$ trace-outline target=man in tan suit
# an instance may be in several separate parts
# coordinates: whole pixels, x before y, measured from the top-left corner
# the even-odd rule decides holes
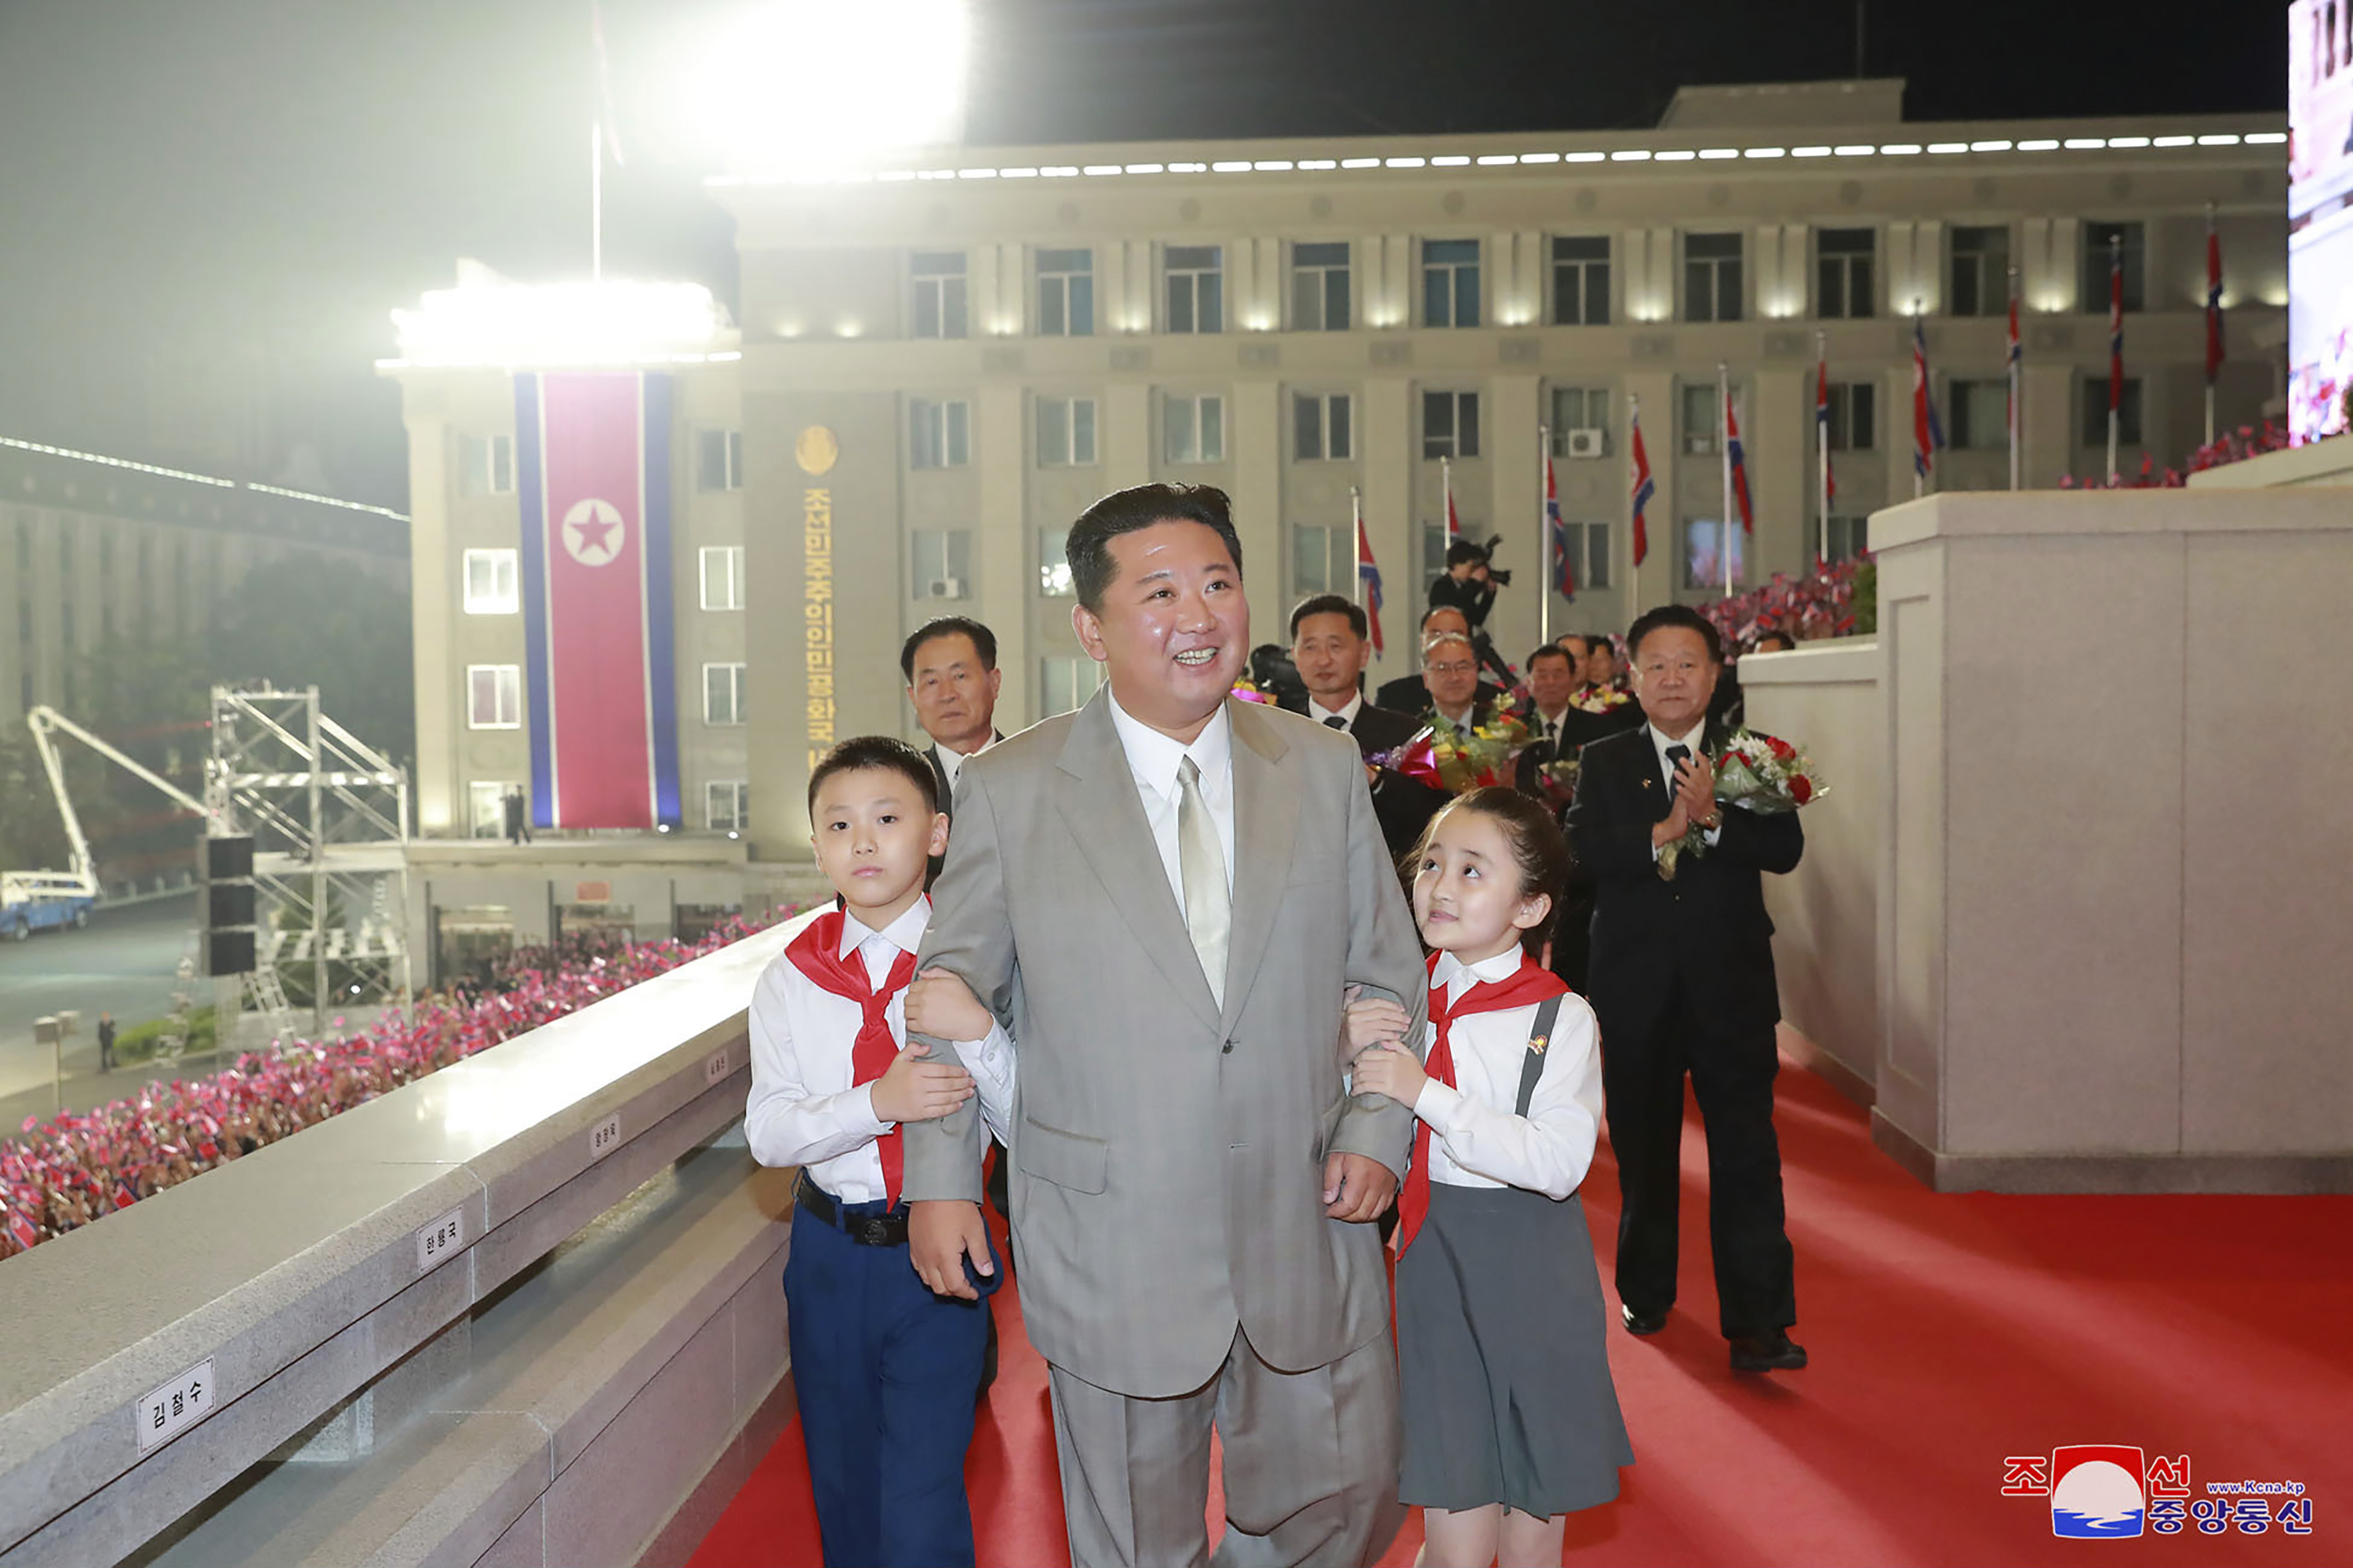
[[[1208,1559],[1204,1520],[1212,1425],[1223,1439],[1228,1524],[1215,1561],[1240,1565],[1370,1563],[1395,1534],[1398,1430],[1386,1278],[1374,1220],[1390,1202],[1405,1162],[1411,1118],[1392,1101],[1346,1094],[1342,1004],[1351,984],[1398,999],[1420,1027],[1426,974],[1351,739],[1271,707],[1229,698],[1249,647],[1249,616],[1227,497],[1210,488],[1146,485],[1104,497],[1077,521],[1069,542],[1078,639],[1107,668],[1108,684],[1080,712],[1045,722],[970,759],[958,779],[954,832],[922,960],[957,975],[1009,1022],[1019,1055],[1011,1198],[1026,1324],[1049,1364],[1072,1560],[1077,1568],[1198,1563]],[[980,1128],[966,1112],[903,1128],[913,1263],[934,1290],[970,1296],[965,1269],[987,1259],[978,1228]]]

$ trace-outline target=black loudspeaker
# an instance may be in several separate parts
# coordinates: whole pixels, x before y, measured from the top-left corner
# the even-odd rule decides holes
[[[256,969],[256,934],[251,930],[209,930],[205,935],[205,971],[210,978],[251,973]]]
[[[251,882],[215,883],[208,886],[208,924],[213,927],[254,926],[257,921],[257,891]]]
[[[253,841],[250,835],[208,837],[204,842],[205,875],[206,880],[215,882],[250,878],[253,874]]]

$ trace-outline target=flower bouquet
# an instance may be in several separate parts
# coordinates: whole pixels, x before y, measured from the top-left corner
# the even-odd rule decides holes
[[[1372,759],[1375,763],[1429,786],[1457,796],[1481,787],[1510,784],[1512,761],[1535,736],[1517,713],[1515,704],[1508,697],[1496,705],[1483,723],[1475,724],[1466,735],[1443,723],[1427,724],[1402,747]]]
[[[1613,685],[1580,691],[1570,698],[1570,705],[1588,714],[1606,715],[1624,706],[1634,700],[1629,693]]]
[[[1735,731],[1712,760],[1715,771],[1714,795],[1717,802],[1766,816],[1798,810],[1827,791],[1819,768],[1802,747],[1758,731],[1744,728]],[[1662,847],[1658,865],[1662,879],[1672,880],[1681,855],[1703,856],[1706,848],[1704,832],[1694,823],[1683,837]]]

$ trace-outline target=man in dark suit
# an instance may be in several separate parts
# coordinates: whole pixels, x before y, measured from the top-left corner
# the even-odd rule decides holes
[[[921,725],[932,743],[925,750],[939,782],[941,810],[952,814],[954,787],[964,760],[1004,738],[994,729],[993,715],[1002,683],[996,636],[987,625],[964,616],[937,617],[917,629],[902,645],[901,662],[909,696]]]
[[[1409,715],[1422,715],[1431,709],[1430,691],[1419,673],[1398,677],[1381,684],[1373,697],[1375,705]],[[1449,630],[1469,637],[1472,628],[1461,609],[1442,604],[1429,610],[1422,619],[1416,647],[1424,649],[1431,637]],[[1476,686],[1480,702],[1491,705],[1503,694],[1502,688],[1482,679]]]
[[[1683,1074],[1689,1072],[1708,1146],[1711,1242],[1722,1330],[1736,1371],[1790,1370],[1806,1365],[1806,1352],[1788,1337],[1795,1319],[1791,1249],[1786,1234],[1778,1147],[1772,1124],[1778,990],[1760,874],[1791,872],[1803,853],[1797,814],[1761,816],[1715,801],[1711,762],[1725,734],[1705,717],[1723,659],[1715,630],[1691,609],[1669,605],[1643,615],[1629,636],[1645,726],[1586,745],[1569,823],[1572,852],[1598,884],[1591,928],[1589,999],[1602,1027],[1606,1113],[1622,1193],[1615,1276],[1624,1325],[1638,1336],[1657,1332],[1675,1298]],[[1681,856],[1671,880],[1661,876],[1660,850],[1696,827],[1704,834],[1705,853]]]
[[[1341,595],[1324,594],[1301,601],[1290,617],[1293,661],[1305,689],[1298,702],[1279,705],[1353,736],[1366,758],[1403,747],[1420,727],[1414,715],[1389,711],[1365,701],[1360,691],[1361,675],[1371,655],[1365,610]],[[1392,858],[1404,854],[1418,840],[1425,824],[1448,800],[1446,793],[1384,769],[1371,780],[1375,811]]]

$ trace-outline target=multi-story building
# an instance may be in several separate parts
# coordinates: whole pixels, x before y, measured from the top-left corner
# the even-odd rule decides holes
[[[1148,479],[1216,483],[1234,495],[1260,641],[1282,641],[1287,607],[1307,593],[1355,590],[1352,508],[1360,505],[1388,597],[1377,678],[1412,668],[1417,611],[1444,549],[1443,473],[1468,535],[1503,535],[1496,563],[1517,571],[1491,620],[1501,651],[1515,660],[1541,630],[1620,629],[1643,607],[1721,594],[1700,572],[1722,521],[1718,376],[1733,386],[1757,514],[1739,583],[1856,549],[1869,512],[1911,496],[1915,314],[1945,433],[1931,487],[1988,489],[2008,483],[2006,319],[2013,273],[2022,302],[2022,470],[2030,487],[2105,471],[2110,262],[2121,259],[2125,318],[2122,466],[2179,461],[2202,435],[2206,223],[2220,225],[2231,325],[2217,407],[2232,426],[2275,403],[2284,274],[2284,129],[2270,117],[1926,124],[1902,121],[1899,82],[1687,90],[1652,132],[977,150],[852,181],[712,181],[740,230],[738,329],[645,355],[675,376],[673,539],[683,833],[743,832],[754,867],[804,854],[807,758],[834,735],[912,729],[895,662],[901,638],[934,614],[974,614],[999,635],[1008,730],[1083,702],[1098,678],[1071,637],[1062,532],[1094,495]],[[413,439],[422,826],[434,834],[476,832],[523,754],[470,726],[469,666],[521,664],[517,619],[468,615],[479,560],[515,547],[515,507],[498,487],[514,428],[508,358],[491,365],[398,366]],[[1546,440],[1578,586],[1572,603],[1549,591],[1539,541]],[[1643,561],[1632,557],[1627,438],[1636,407],[1656,484]],[[1819,514],[1813,386],[1818,352],[1827,358],[1836,503]]]

